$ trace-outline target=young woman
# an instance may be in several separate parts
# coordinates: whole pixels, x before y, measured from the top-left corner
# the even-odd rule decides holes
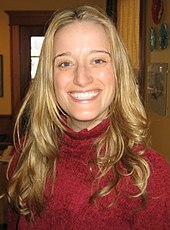
[[[8,229],[48,229],[52,230],[87,229],[103,230],[107,229],[170,229],[170,174],[169,167],[163,157],[148,148],[148,123],[145,111],[139,97],[134,75],[127,52],[121,41],[111,20],[103,13],[92,7],[85,6],[72,10],[65,10],[55,13],[46,33],[37,73],[19,113],[16,123],[15,132],[17,139],[14,156],[10,164],[8,172],[9,182],[7,194],[10,206],[8,224]],[[21,126],[23,119],[27,121]]]

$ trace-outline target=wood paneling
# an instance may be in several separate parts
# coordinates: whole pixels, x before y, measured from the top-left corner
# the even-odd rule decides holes
[[[8,117],[8,115],[4,116],[6,115],[0,115],[0,151],[5,149],[6,147],[7,149],[7,146],[12,144],[12,131],[11,118],[10,114]]]
[[[28,25],[28,26],[35,25],[45,25],[49,19],[50,19],[53,12],[54,11],[6,11],[6,12],[9,16],[9,24],[10,26],[19,25],[23,25],[21,26]]]
[[[11,116],[9,115],[0,115],[0,134],[11,134]]]
[[[11,124],[12,128],[13,128],[16,116],[18,112],[20,105],[20,49],[19,31],[19,27],[17,26],[11,26],[10,28],[10,32],[11,56],[11,82],[12,100],[11,99],[12,106],[11,104],[12,110],[12,119]]]
[[[141,97],[144,101],[145,95],[146,76],[146,68],[145,70],[146,62],[145,58],[146,56],[146,42],[145,44],[146,32],[145,28],[146,26],[146,0],[140,0],[140,23],[139,46],[139,86],[140,86],[139,88]]]

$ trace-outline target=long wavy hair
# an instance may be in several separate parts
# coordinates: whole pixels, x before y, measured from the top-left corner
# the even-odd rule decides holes
[[[8,198],[12,207],[20,214],[31,217],[35,214],[40,214],[45,206],[44,193],[47,179],[51,179],[52,186],[55,179],[55,169],[59,155],[59,151],[58,140],[63,137],[64,129],[61,117],[62,111],[56,99],[53,82],[54,37],[58,30],[71,23],[88,21],[97,24],[102,25],[108,37],[110,44],[112,60],[115,71],[116,83],[116,90],[114,99],[109,108],[108,116],[110,120],[110,125],[106,132],[95,141],[96,151],[96,159],[93,163],[97,165],[98,171],[94,178],[94,183],[99,183],[101,179],[106,177],[111,170],[115,177],[105,186],[94,191],[89,199],[92,203],[101,197],[107,196],[116,186],[121,178],[127,176],[131,177],[137,189],[136,194],[129,194],[135,197],[137,196],[146,197],[146,191],[147,181],[150,173],[148,164],[144,158],[143,155],[148,143],[148,123],[146,114],[143,106],[141,102],[136,81],[127,51],[121,40],[111,19],[101,11],[89,6],[82,6],[75,9],[66,9],[62,11],[55,12],[49,25],[45,35],[35,79],[34,79],[26,96],[17,118],[14,131],[14,141],[17,145],[16,149],[21,152],[20,157],[13,175],[9,180],[8,191]]]

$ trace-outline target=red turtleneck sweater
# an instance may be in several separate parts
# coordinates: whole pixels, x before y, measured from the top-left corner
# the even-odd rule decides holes
[[[132,198],[128,197],[127,192],[130,191],[132,192],[136,190],[132,183],[131,179],[127,177],[122,178],[119,184],[119,194],[114,205],[107,209],[103,209],[94,205],[89,203],[89,198],[91,194],[92,178],[88,165],[89,160],[91,160],[94,153],[92,145],[93,140],[104,132],[108,125],[108,121],[106,120],[91,130],[83,130],[79,132],[75,132],[71,131],[66,133],[64,139],[65,141],[60,150],[60,157],[56,171],[57,174],[54,189],[54,193],[42,214],[41,217],[36,218],[35,224],[29,224],[26,220],[24,216],[19,216],[18,227],[19,230],[99,230],[109,230],[113,229],[118,230],[145,230],[166,230],[170,229],[170,170],[169,166],[162,156],[151,150],[149,150],[145,153],[145,157],[148,161],[150,166],[151,172],[147,188],[148,198],[147,207],[143,209],[136,209],[140,204],[140,198]],[[12,230],[16,229],[16,215],[9,209],[8,229]],[[16,153],[10,166],[9,175],[11,177],[16,165],[19,156]],[[107,201],[113,198],[114,194],[110,194],[107,198],[100,198],[100,204],[107,204]]]

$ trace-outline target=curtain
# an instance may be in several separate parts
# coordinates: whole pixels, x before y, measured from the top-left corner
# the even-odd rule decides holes
[[[117,25],[118,31],[126,46],[128,50],[131,60],[134,70],[139,70],[139,32],[140,22],[139,18],[140,8],[140,0],[118,0],[117,3]]]

